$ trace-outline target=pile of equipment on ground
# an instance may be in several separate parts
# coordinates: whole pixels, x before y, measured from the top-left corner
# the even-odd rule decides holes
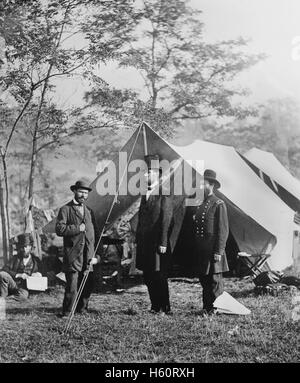
[[[268,294],[273,296],[277,296],[282,293],[289,292],[295,292],[298,288],[300,291],[300,278],[293,276],[284,275],[284,272],[272,271],[265,271],[258,275],[253,281],[255,285],[254,291],[256,295],[263,295]]]

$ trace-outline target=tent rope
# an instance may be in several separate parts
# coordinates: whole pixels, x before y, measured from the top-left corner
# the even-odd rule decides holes
[[[95,248],[93,255],[94,258],[97,251],[104,233],[106,227],[109,222],[109,219],[115,204],[116,204],[120,188],[126,173],[130,161],[137,142],[139,136],[142,128],[144,125],[144,121],[140,125],[134,142],[127,162],[127,166],[125,168],[118,186],[118,188],[108,213],[100,235]],[[65,326],[63,332],[65,335],[69,331],[73,317],[74,317],[75,311],[81,295],[89,275],[92,269],[92,265],[90,261],[87,269],[84,273],[84,277],[82,279],[69,315]]]

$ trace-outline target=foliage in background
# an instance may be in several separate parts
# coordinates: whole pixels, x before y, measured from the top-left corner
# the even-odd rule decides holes
[[[234,146],[243,152],[254,146],[274,152],[280,160],[299,176],[299,110],[292,100],[273,100],[262,106],[247,104],[247,90],[234,85],[233,80],[242,72],[250,68],[265,57],[261,54],[247,54],[247,41],[239,36],[233,40],[209,43],[205,40],[201,12],[191,8],[187,1],[179,0],[88,0],[6,0],[0,3],[0,42],[6,53],[0,57],[1,104],[0,138],[4,156],[2,165],[7,167],[7,174],[0,170],[6,181],[10,217],[13,224],[13,231],[19,231],[23,221],[23,210],[29,196],[37,194],[44,208],[57,207],[69,194],[68,185],[88,169],[94,173],[97,160],[110,158],[124,143],[142,119],[169,140],[179,136],[180,143],[187,139],[200,138]],[[119,89],[104,81],[96,68],[111,62],[117,63],[121,69],[131,68],[143,79],[144,88],[141,93],[132,87]],[[82,78],[89,86],[80,106],[67,108],[55,98],[58,79],[67,77]],[[86,168],[78,166],[79,158]]]
[[[42,163],[41,152],[66,144],[69,137],[82,133],[77,123],[73,125],[75,113],[71,110],[65,110],[62,105],[57,105],[53,100],[55,89],[54,79],[66,76],[81,76],[87,79],[93,76],[92,69],[94,64],[115,58],[127,35],[139,14],[134,10],[132,1],[101,1],[67,0],[51,1],[34,0],[26,1],[15,1],[4,1],[0,6],[0,34],[5,43],[5,71],[1,73],[1,89],[6,95],[2,101],[5,109],[10,108],[10,117],[2,127],[1,134],[1,147],[2,171],[6,189],[6,202],[7,214],[9,218],[10,190],[9,183],[13,169],[7,169],[12,157],[10,152],[13,140],[20,128],[22,134],[26,134],[26,143],[29,139],[30,159],[24,158],[30,169],[27,183],[28,198],[32,197],[38,183],[38,169]],[[98,120],[97,128],[107,127],[107,118]],[[79,43],[70,42],[77,34]],[[93,21],[97,15],[97,26]]]
[[[223,124],[222,129],[214,123],[207,120],[195,123],[191,122],[184,125],[177,133],[177,143],[185,139],[187,143],[196,138],[221,144],[234,146],[239,152],[244,153],[254,147],[271,152],[290,170],[292,174],[300,179],[300,105],[290,98],[284,98],[280,99],[272,99],[259,107],[258,112],[258,117],[254,119],[235,120],[228,123]]]

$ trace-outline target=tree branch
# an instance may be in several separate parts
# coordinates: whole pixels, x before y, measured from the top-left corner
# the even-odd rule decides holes
[[[225,70],[225,68],[223,67],[215,71],[211,73],[211,74],[208,78],[208,79],[203,82],[198,90],[197,94],[198,93],[212,80],[213,76],[214,77],[218,74]],[[189,101],[187,101],[178,105],[170,111],[170,113],[171,115],[175,113],[180,112],[178,111],[192,102]]]
[[[42,150],[51,145],[56,144],[60,141],[58,140],[63,140],[73,136],[80,135],[83,133],[90,132],[97,129],[109,127],[112,127],[113,124],[116,124],[120,122],[117,120],[112,120],[100,126],[99,125],[91,127],[77,131],[72,132],[63,137],[60,137],[59,139],[48,142],[41,145],[36,151],[36,153],[40,152]]]
[[[210,114],[205,114],[203,115],[199,114],[196,116],[191,116],[185,115],[178,117],[174,117],[173,120],[179,120],[192,119],[197,120],[195,119],[200,119],[210,117],[216,115],[212,113],[208,113]]]
[[[5,159],[9,146],[13,135],[15,130],[18,123],[22,117],[30,102],[32,98],[34,89],[35,88],[31,87],[30,93],[28,98],[21,110],[13,125],[9,136],[5,146],[4,152],[3,154]]]
[[[67,71],[54,73],[47,76],[47,75],[36,83],[35,82],[35,86],[39,86],[42,83],[48,79],[52,78],[53,77],[62,76],[67,75],[73,72],[77,69],[84,65],[88,60],[88,58],[76,66]]]

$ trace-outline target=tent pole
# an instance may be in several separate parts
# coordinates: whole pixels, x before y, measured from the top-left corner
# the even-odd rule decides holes
[[[144,149],[144,153],[146,157],[148,154],[148,149],[147,138],[146,134],[145,125],[146,124],[142,123],[143,125],[143,133]]]

